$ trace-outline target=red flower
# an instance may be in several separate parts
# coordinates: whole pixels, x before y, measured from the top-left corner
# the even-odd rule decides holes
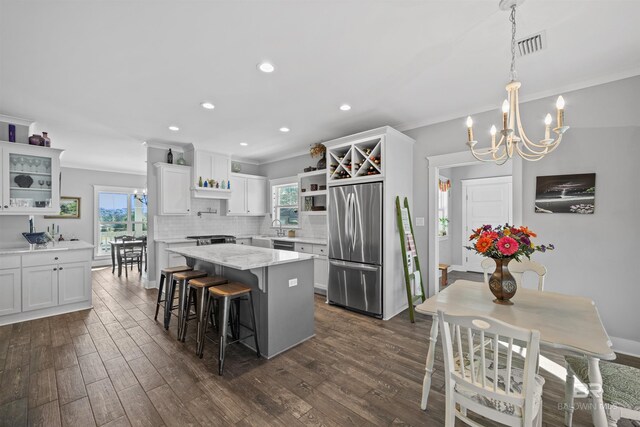
[[[506,236],[498,240],[497,246],[500,252],[505,255],[510,256],[517,252],[519,248],[518,242],[514,239],[510,237]]]

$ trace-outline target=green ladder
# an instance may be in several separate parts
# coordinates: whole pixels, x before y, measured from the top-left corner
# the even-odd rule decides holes
[[[425,301],[426,297],[424,285],[424,278],[421,273],[419,259],[417,249],[415,246],[415,241],[408,200],[405,196],[404,201],[404,207],[400,206],[400,196],[396,196],[396,202],[397,220],[403,259],[404,273],[410,318],[411,323],[415,323],[414,305],[418,304]],[[419,280],[421,295],[414,295],[413,292],[412,280]],[[413,250],[410,251],[409,244],[413,243]]]

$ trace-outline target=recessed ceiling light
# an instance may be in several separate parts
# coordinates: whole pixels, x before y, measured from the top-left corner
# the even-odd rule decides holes
[[[289,128],[285,127],[281,127],[279,130],[284,133],[289,132],[290,130]]]
[[[274,71],[275,69],[274,65],[268,62],[262,62],[258,64],[258,69],[263,72],[266,73],[270,73]]]
[[[176,132],[180,130],[178,126],[172,126],[174,125],[170,126],[169,125],[169,130]]]
[[[240,142],[240,145],[243,146],[248,146],[249,144],[245,142]]]
[[[210,102],[202,102],[201,105],[204,109],[212,110],[216,107]]]
[[[338,108],[343,111],[347,111],[351,110],[351,106],[347,104],[343,104]]]

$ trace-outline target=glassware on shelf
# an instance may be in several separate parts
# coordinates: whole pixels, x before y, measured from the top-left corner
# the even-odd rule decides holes
[[[41,179],[40,180],[39,178],[38,183],[40,186],[40,188],[43,188],[44,183],[45,185],[45,180]]]
[[[34,161],[35,160],[31,158],[27,158],[25,161],[30,170],[30,172],[33,172]]]
[[[18,160],[18,156],[13,155],[11,156],[10,157],[10,161],[13,166],[13,169],[14,171],[17,170]]]
[[[51,182],[52,181],[48,180],[46,182],[47,187],[51,188]]]
[[[23,171],[24,173],[25,167],[24,169],[25,159],[23,156],[21,156],[17,158],[19,159],[17,160],[21,167],[21,171]]]
[[[33,160],[33,163],[35,168],[35,172],[39,172],[40,171],[39,168],[42,163],[42,161],[38,158],[37,158]]]
[[[51,168],[51,160],[49,159],[44,159],[43,163],[45,168],[45,171],[49,171]]]

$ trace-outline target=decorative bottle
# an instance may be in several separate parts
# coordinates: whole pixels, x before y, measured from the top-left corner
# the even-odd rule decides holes
[[[169,149],[169,151],[167,155],[167,163],[169,164],[173,164],[173,154],[171,149]]]
[[[48,136],[48,132],[42,132],[43,144],[43,146],[48,147],[52,146],[51,145],[51,141],[49,137]]]
[[[203,187],[203,181],[201,175],[199,178],[198,185],[199,187]]]

